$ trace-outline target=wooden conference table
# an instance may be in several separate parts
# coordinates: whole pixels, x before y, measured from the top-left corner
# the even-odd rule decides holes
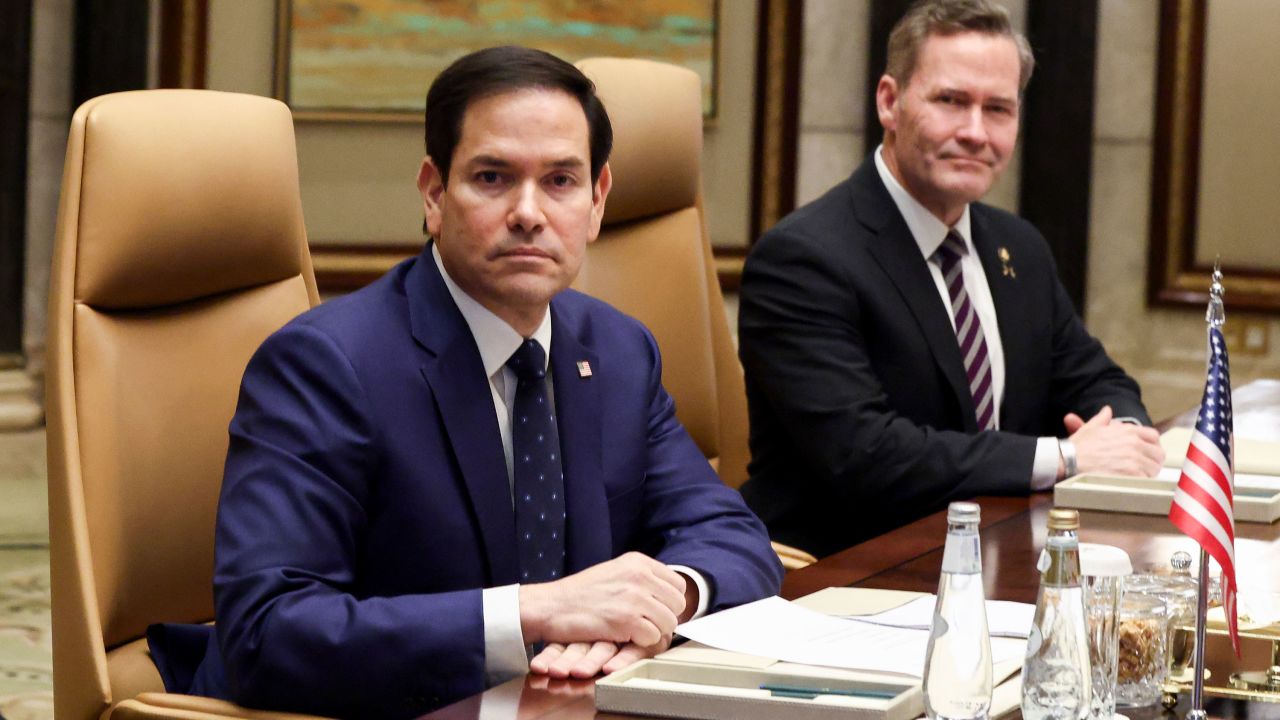
[[[859,587],[936,592],[946,531],[946,514],[944,510],[823,559],[814,565],[786,574],[781,595],[791,600],[828,587]],[[976,497],[982,509],[981,532],[985,591],[988,598],[1034,603],[1040,576],[1034,565],[1044,539],[1048,512],[1052,505],[1052,493],[1041,493],[1026,497]],[[1135,568],[1167,567],[1173,553],[1181,549],[1196,554],[1197,547],[1161,516],[1081,511],[1081,541],[1114,545],[1129,551]],[[592,681],[555,681],[532,676],[512,683],[524,683],[513,720],[578,720],[628,717],[595,712]],[[1280,524],[1237,523],[1236,555],[1242,588],[1280,593]],[[1274,416],[1280,408],[1280,381],[1259,381],[1236,390],[1233,395],[1238,426],[1243,426],[1242,416],[1258,415]],[[1208,699],[1207,708],[1215,718],[1280,719],[1280,704]],[[479,717],[481,698],[478,694],[426,716],[438,720],[470,720]],[[1159,708],[1123,710],[1130,719],[1172,717]],[[1161,428],[1192,424],[1193,412],[1169,420]],[[1177,709],[1177,719],[1185,714],[1185,702]]]

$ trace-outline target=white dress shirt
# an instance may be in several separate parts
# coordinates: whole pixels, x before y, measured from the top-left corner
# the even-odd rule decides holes
[[[924,258],[954,330],[954,312],[939,262],[933,257],[950,231],[955,231],[962,239],[968,250],[961,258],[960,263],[964,286],[973,304],[986,341],[992,376],[995,427],[999,431],[1001,420],[1000,411],[1004,395],[1005,363],[996,310],[981,261],[972,242],[970,208],[966,205],[959,221],[952,227],[948,227],[905,190],[889,170],[882,157],[883,145],[875,151],[874,160],[878,173],[912,234]],[[1060,455],[1057,437],[1040,437],[1037,442],[1030,480],[1030,489],[1039,490],[1050,488],[1057,479]]]
[[[504,453],[514,513],[514,480],[512,420],[517,382],[516,374],[505,364],[526,339],[507,323],[470,296],[457,285],[445,269],[437,247],[432,243],[432,256],[450,294],[468,326],[476,343],[490,387]],[[486,679],[490,687],[527,672],[529,659],[521,628],[519,606],[519,584],[482,589]],[[709,586],[700,572],[684,566],[670,565],[672,569],[686,576],[697,588],[698,604],[694,617],[704,615],[709,601]],[[546,312],[540,324],[531,337],[542,346],[548,365],[553,331],[550,313]],[[554,413],[553,375],[549,372],[544,377]]]

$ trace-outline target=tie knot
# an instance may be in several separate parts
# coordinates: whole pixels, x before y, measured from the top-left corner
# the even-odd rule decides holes
[[[967,254],[968,250],[967,246],[959,234],[953,230],[948,232],[943,242],[939,247],[935,254],[942,263],[954,263]]]
[[[544,379],[546,372],[546,357],[543,349],[537,341],[531,338],[525,340],[509,359],[506,364],[515,374],[520,381],[532,381]]]

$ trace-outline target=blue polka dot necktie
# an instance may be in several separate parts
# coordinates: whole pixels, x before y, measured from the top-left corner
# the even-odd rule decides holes
[[[564,479],[562,471],[561,452],[555,417],[547,392],[545,352],[536,340],[526,339],[506,363],[518,379],[514,405],[512,435],[516,531],[521,583],[536,583],[557,579],[563,575],[565,552],[564,532],[565,526]]]

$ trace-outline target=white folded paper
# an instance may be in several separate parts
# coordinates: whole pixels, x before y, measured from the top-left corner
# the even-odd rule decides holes
[[[986,600],[989,635],[993,637],[1027,638],[1034,619],[1035,606],[1031,604],[1006,601]],[[887,611],[871,615],[848,616],[852,619],[864,622],[894,627],[927,630],[931,628],[936,596],[927,595]]]
[[[894,673],[917,678],[921,677],[929,635],[929,630],[902,628],[825,615],[774,597],[716,613],[681,625],[676,633],[692,640],[721,649],[795,663]],[[1025,641],[996,638],[992,642],[992,661],[996,663],[1023,657]]]

